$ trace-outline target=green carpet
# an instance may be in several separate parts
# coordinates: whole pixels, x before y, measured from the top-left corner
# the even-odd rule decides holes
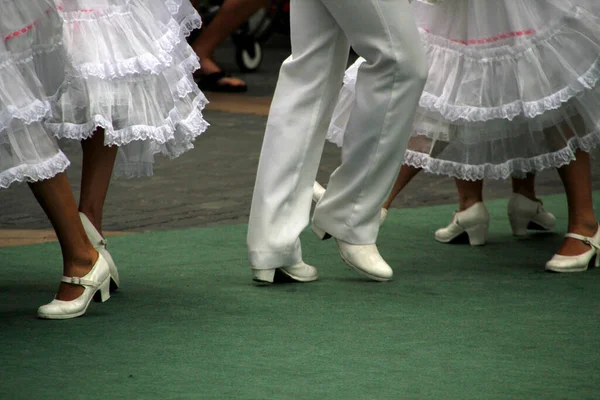
[[[129,235],[110,239],[110,249],[121,270],[123,288],[104,304],[92,303],[85,317],[67,321],[45,321],[34,318],[37,306],[51,300],[58,284],[60,255],[57,243],[0,249],[0,398],[5,399],[539,399],[600,399],[600,295],[598,270],[566,275],[543,273],[543,265],[561,242],[561,234],[539,235],[519,240],[511,236],[506,215],[506,201],[488,201],[492,222],[489,245],[479,248],[436,244],[431,233],[450,219],[453,206],[394,210],[379,234],[380,251],[396,271],[395,280],[390,283],[367,282],[345,267],[337,255],[333,241],[319,242],[307,231],[302,236],[305,261],[319,267],[321,280],[308,284],[284,284],[258,288],[251,284],[245,245],[246,226],[231,226]],[[566,204],[563,196],[546,197],[546,207],[558,216],[560,233],[565,230]]]

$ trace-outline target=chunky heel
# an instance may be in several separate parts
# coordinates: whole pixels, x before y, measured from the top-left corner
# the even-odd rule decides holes
[[[481,224],[468,228],[465,230],[468,236],[470,245],[473,246],[478,246],[485,245],[488,236],[489,226],[488,224]]]
[[[528,227],[532,219],[511,215],[509,215],[509,221],[511,226],[512,232],[514,236],[526,236],[528,232]]]
[[[253,280],[254,282],[263,283],[273,283],[274,281],[275,273],[276,269],[254,269],[252,270],[253,276]]]
[[[111,280],[110,275],[99,287],[95,294],[94,295],[94,301],[97,302],[101,302],[99,303],[106,302],[110,297],[110,290]]]

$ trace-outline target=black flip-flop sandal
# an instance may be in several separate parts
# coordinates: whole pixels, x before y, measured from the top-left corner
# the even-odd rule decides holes
[[[248,89],[247,85],[233,85],[226,83],[219,83],[224,78],[231,78],[232,75],[223,71],[220,71],[206,75],[198,74],[195,79],[196,82],[201,90],[206,91],[228,93],[239,93],[246,92]]]

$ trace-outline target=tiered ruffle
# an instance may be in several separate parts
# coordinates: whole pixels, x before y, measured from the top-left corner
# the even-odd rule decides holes
[[[154,154],[158,153],[173,158],[192,148],[195,138],[205,131],[208,126],[201,113],[208,101],[193,81],[192,72],[199,67],[198,59],[186,42],[184,35],[200,24],[199,16],[187,1],[177,0],[162,1],[112,0],[102,7],[86,5],[87,0],[77,2],[76,9],[68,8],[65,2],[61,8],[65,24],[65,39],[75,69],[53,112],[55,118],[48,126],[57,137],[82,140],[91,136],[98,127],[105,130],[105,144],[120,146],[115,172],[115,176],[151,176]]]
[[[45,180],[63,171],[69,166],[69,161],[59,149],[55,141],[43,127],[42,122],[50,112],[50,101],[56,94],[64,78],[64,63],[66,59],[61,39],[62,34],[60,20],[51,1],[39,0],[1,0],[0,5],[0,34],[3,39],[0,43],[0,188],[5,188],[15,182]]]
[[[481,13],[486,13],[486,4],[469,1],[460,2],[449,0],[438,6],[414,5],[430,67],[430,72],[415,120],[413,132],[405,157],[405,163],[433,173],[471,180],[487,178],[501,179],[565,165],[572,161],[577,148],[589,152],[600,145],[600,20],[596,9],[585,8],[576,1],[558,4],[553,0],[512,1],[511,5],[503,0],[488,7],[487,14],[501,19],[503,9],[507,17],[522,20],[505,22],[507,29],[513,24],[537,27],[531,30],[517,30],[499,35],[477,36],[484,39],[470,40],[468,35],[462,36],[453,31],[461,28],[472,34],[472,28],[452,14],[463,7],[471,7]],[[360,64],[364,60],[359,60],[347,72],[328,135],[329,140],[340,145],[355,98],[354,86]],[[531,16],[536,7],[541,7],[538,15]]]

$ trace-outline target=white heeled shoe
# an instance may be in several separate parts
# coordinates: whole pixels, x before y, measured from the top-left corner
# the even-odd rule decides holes
[[[514,236],[526,236],[528,230],[549,231],[554,230],[556,226],[556,219],[554,215],[544,210],[543,205],[541,201],[534,201],[520,194],[513,193],[508,203],[507,210],[510,223],[512,230]]]
[[[109,266],[100,253],[99,257],[91,271],[83,277],[69,277],[63,276],[61,281],[66,283],[83,286],[85,290],[80,297],[70,301],[64,301],[55,299],[50,303],[42,306],[38,308],[38,317],[45,319],[68,319],[77,317],[83,315],[86,311],[92,299],[98,302],[106,302],[110,297],[110,277]]]
[[[580,240],[592,248],[581,255],[573,256],[567,256],[556,254],[547,262],[545,268],[547,271],[567,273],[568,272],[581,272],[587,270],[593,261],[595,267],[600,267],[600,225],[596,233],[593,237],[586,237],[581,235],[570,233],[568,233],[564,236]]]
[[[488,234],[490,217],[487,209],[482,202],[477,202],[466,210],[455,213],[452,221],[447,227],[439,229],[435,232],[435,238],[438,242],[445,243],[450,243],[466,234],[467,235],[471,246],[477,246],[486,244]]]
[[[274,283],[276,272],[278,272],[298,282],[310,282],[318,279],[318,274],[316,268],[307,264],[302,261],[292,266],[273,269],[253,269],[253,281],[261,283]]]
[[[393,276],[393,270],[381,256],[375,244],[363,245],[359,245],[351,244],[335,238],[339,253],[343,261],[354,270],[360,274],[370,279],[381,282],[390,281]],[[331,238],[332,236],[318,227],[313,223],[311,227],[313,231],[321,240],[325,240]]]
[[[112,257],[106,248],[107,240],[99,233],[95,227],[87,217],[86,215],[80,212],[79,214],[85,231],[91,243],[94,247],[103,257],[109,266],[111,279],[110,290],[115,291],[120,287],[120,279],[118,271]]]
[[[324,195],[326,191],[326,189],[321,185],[317,182],[315,181],[313,185],[313,202],[318,203]],[[388,214],[388,210],[384,208],[381,209],[381,210],[379,222],[380,226],[384,223],[386,219]]]

